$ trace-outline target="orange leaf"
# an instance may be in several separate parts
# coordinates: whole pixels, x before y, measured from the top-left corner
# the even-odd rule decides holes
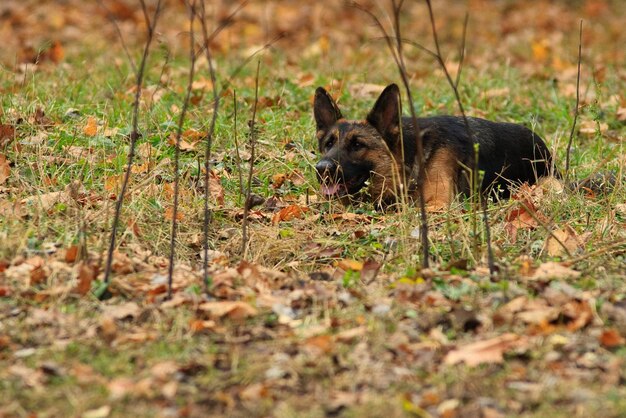
[[[124,179],[124,174],[119,174],[121,175],[113,175],[106,178],[104,186],[104,189],[109,192],[116,192],[120,190]]]
[[[173,207],[167,207],[164,214],[165,219],[169,220],[173,220],[174,212]],[[184,219],[184,215],[179,209],[176,213],[176,218],[178,221],[182,221]]]
[[[309,211],[309,208],[303,206],[295,205],[291,205],[282,209],[273,216],[272,220],[272,224],[276,225],[277,224],[282,221],[289,221],[296,218],[301,218],[305,213]]]
[[[363,262],[350,259],[344,259],[340,261],[339,261],[337,265],[340,269],[346,270],[361,271],[363,268],[364,264]]]
[[[621,336],[617,330],[613,329],[605,329],[599,337],[600,343],[605,347],[610,348],[614,348],[625,344],[625,339]]]
[[[83,128],[83,130],[84,134],[90,137],[92,137],[96,135],[98,130],[97,120],[93,117],[89,117],[86,124]]]
[[[65,253],[65,261],[68,263],[72,263],[76,261],[78,253],[78,247],[77,245],[73,245],[68,248],[67,249]]]

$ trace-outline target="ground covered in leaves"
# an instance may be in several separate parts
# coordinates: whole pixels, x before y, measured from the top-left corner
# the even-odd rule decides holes
[[[573,192],[554,179],[536,187],[522,186],[510,201],[492,202],[488,208],[498,275],[489,277],[482,220],[465,200],[429,217],[432,266],[420,268],[419,214],[413,206],[382,214],[366,203],[347,208],[319,197],[312,167],[316,159],[311,103],[315,86],[326,86],[349,116],[362,119],[385,84],[400,80],[383,41],[367,15],[342,2],[269,1],[246,4],[212,42],[221,94],[209,185],[203,185],[202,164],[206,133],[214,105],[207,60],[199,59],[181,144],[181,199],[173,298],[166,298],[175,134],[187,85],[189,29],[183,2],[166,1],[148,64],[140,108],[140,138],[113,265],[114,277],[102,301],[98,300],[113,211],[127,158],[136,68],[145,39],[144,15],[135,1],[52,2],[4,0],[0,10],[0,212],[0,417],[41,417],[175,416],[378,417],[626,416],[626,190],[624,186],[626,119],[625,5],[621,1],[436,2],[435,15],[447,64],[456,72],[465,11],[470,17],[460,91],[468,115],[527,124],[545,137],[562,170],[575,106],[579,18],[584,20],[579,119],[572,149],[572,177],[581,179],[607,169],[618,174],[614,190],[605,196],[588,190]],[[454,97],[432,57],[406,45],[407,66],[418,114],[458,113]],[[409,2],[402,16],[405,38],[432,48],[427,10],[422,2]],[[205,186],[211,190],[210,282],[201,281],[203,201]],[[251,166],[256,205],[249,214],[249,242],[243,255],[242,225],[245,184]],[[207,5],[209,28],[218,28],[235,8],[226,1]],[[257,59],[260,67],[255,156],[249,144]],[[386,8],[365,1],[361,3],[388,23]]]

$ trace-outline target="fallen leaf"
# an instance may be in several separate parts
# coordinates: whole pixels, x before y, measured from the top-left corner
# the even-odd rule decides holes
[[[309,211],[308,207],[297,205],[291,205],[282,209],[273,216],[272,220],[272,224],[276,225],[282,221],[288,221],[292,220],[296,218],[301,218],[305,213]]]
[[[78,268],[78,283],[74,291],[80,295],[86,295],[91,289],[92,283],[96,278],[99,270],[96,264],[94,264],[87,262],[81,262]]]
[[[317,355],[330,353],[334,348],[334,342],[332,336],[328,335],[318,335],[307,338],[303,343],[303,346],[309,350],[311,354]]]
[[[561,314],[572,321],[567,323],[567,329],[572,332],[579,330],[589,324],[593,318],[593,312],[587,301],[582,301],[574,300],[565,304],[561,309]]]
[[[170,206],[165,209],[164,216],[165,219],[170,221],[173,220],[174,214],[174,208]],[[179,208],[176,212],[176,217],[177,221],[181,221],[184,220],[184,215],[183,213]]]
[[[334,335],[337,342],[348,343],[352,342],[358,338],[363,337],[367,332],[367,327],[363,326],[358,327],[342,331]]]
[[[108,305],[103,307],[103,314],[117,320],[121,320],[129,318],[134,318],[138,316],[140,309],[136,302],[127,302],[122,304],[116,305]]]
[[[83,128],[83,132],[86,136],[92,137],[96,136],[98,130],[98,126],[97,119],[94,117],[88,117],[87,121],[84,127]]]
[[[546,61],[549,55],[549,43],[547,39],[540,39],[540,40],[533,42],[531,46],[532,50],[533,59],[538,62],[542,63]]]
[[[3,146],[7,145],[13,141],[15,137],[15,129],[12,125],[4,124],[0,124],[0,148],[5,147]]]
[[[580,237],[572,227],[567,224],[564,229],[557,229],[547,238],[545,246],[547,254],[552,257],[557,257],[565,254],[565,248],[570,254],[574,254],[582,249],[584,244],[583,237]]]
[[[257,310],[248,303],[240,301],[212,301],[203,303],[198,306],[198,309],[205,312],[214,317],[219,318],[226,316],[232,319],[242,319],[248,317],[254,316],[257,314]]]
[[[355,83],[348,86],[348,90],[350,94],[354,98],[362,98],[375,97],[379,96],[385,87],[386,86],[376,84],[364,83]]]
[[[0,154],[0,185],[4,184],[9,177],[11,172],[10,163],[4,154]]]
[[[343,259],[338,262],[337,265],[340,268],[347,271],[347,270],[360,271],[363,269],[364,263],[359,261],[348,259]]]
[[[536,269],[534,273],[530,278],[533,280],[537,280],[541,281],[550,280],[573,279],[579,277],[581,273],[563,265],[563,264],[556,262],[551,261],[543,263]]]
[[[452,365],[462,362],[471,367],[484,363],[502,363],[504,353],[523,344],[526,340],[517,334],[507,333],[490,339],[467,344],[449,352],[444,359],[445,364]]]
[[[95,409],[88,410],[81,414],[82,418],[105,418],[109,416],[111,412],[111,406],[107,405],[104,405],[100,407]]]
[[[209,190],[211,198],[215,201],[218,206],[224,206],[225,200],[224,202],[225,194],[224,189],[222,185],[221,180],[218,174],[215,170],[211,170],[209,177]]]
[[[599,337],[599,341],[601,345],[609,349],[624,345],[625,340],[619,333],[616,329],[604,329]]]

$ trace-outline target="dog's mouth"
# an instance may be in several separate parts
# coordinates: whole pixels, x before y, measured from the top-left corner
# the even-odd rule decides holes
[[[326,181],[321,184],[321,193],[325,196],[330,198],[333,197],[342,197],[347,195],[351,195],[355,194],[361,190],[366,184],[369,176],[364,176],[357,179],[351,181],[337,182],[332,182]]]

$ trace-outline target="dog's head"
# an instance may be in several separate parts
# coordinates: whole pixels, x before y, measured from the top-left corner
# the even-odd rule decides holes
[[[400,92],[397,85],[391,84],[383,91],[365,120],[348,120],[344,119],[336,103],[327,91],[320,87],[316,90],[314,102],[314,115],[316,123],[316,135],[321,158],[316,165],[317,176],[321,186],[322,194],[328,197],[343,197],[357,193],[370,181],[369,191],[372,199],[380,202],[394,196],[398,182],[400,130]]]

